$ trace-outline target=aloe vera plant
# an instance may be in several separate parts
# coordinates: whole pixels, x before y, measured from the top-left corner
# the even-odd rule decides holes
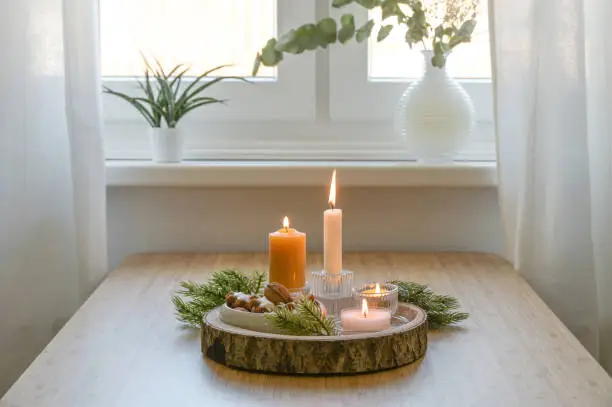
[[[143,56],[145,67],[144,80],[138,80],[138,84],[144,95],[132,96],[113,90],[108,87],[103,88],[104,93],[116,96],[130,103],[145,119],[151,127],[158,128],[165,124],[169,128],[175,128],[177,124],[185,115],[193,110],[206,105],[224,103],[228,100],[219,99],[212,97],[202,96],[203,92],[216,84],[228,79],[235,79],[247,82],[244,78],[236,76],[217,76],[208,81],[209,75],[228,66],[222,65],[211,69],[197,76],[186,86],[182,86],[187,77],[190,67],[184,64],[179,64],[173,67],[167,73],[159,61],[155,59],[155,67]]]

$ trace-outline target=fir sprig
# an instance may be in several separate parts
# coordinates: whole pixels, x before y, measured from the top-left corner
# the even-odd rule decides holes
[[[266,274],[262,272],[256,271],[250,276],[236,269],[226,269],[213,273],[209,281],[203,283],[199,283],[192,281],[183,281],[179,283],[180,288],[171,299],[175,307],[177,319],[184,324],[193,327],[200,327],[204,317],[208,312],[224,303],[226,295],[231,292],[241,292],[251,294],[259,294],[266,279]]]
[[[334,336],[339,334],[335,320],[331,317],[325,315],[317,302],[310,299],[306,299],[296,303],[295,308],[292,310],[286,307],[277,307],[273,312],[266,314],[266,318],[270,320],[274,325],[282,330],[285,334],[300,336]]]
[[[434,292],[426,285],[410,282],[397,280],[390,282],[398,286],[398,297],[401,302],[411,303],[421,308],[426,312],[430,328],[434,329],[446,326],[453,325],[465,320],[469,317],[468,313],[458,311],[461,306],[456,298],[446,295],[441,295]]]

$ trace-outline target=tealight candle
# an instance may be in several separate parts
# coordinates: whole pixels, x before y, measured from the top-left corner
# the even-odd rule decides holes
[[[283,221],[283,228],[269,234],[269,278],[270,282],[276,282],[282,284],[290,290],[295,291],[303,289],[306,283],[306,234],[289,227],[289,220],[286,216]]]
[[[385,308],[393,314],[397,311],[398,305],[398,288],[396,285],[389,283],[367,283],[360,287],[353,290],[353,295],[356,305],[362,304],[362,300],[368,301],[367,302],[369,309],[378,308]]]
[[[391,314],[388,310],[382,309],[368,309],[367,301],[363,299],[362,305],[361,309],[357,308],[344,309],[341,313],[341,318],[343,329],[343,331],[352,331],[369,332],[380,331],[388,329],[391,327]]]

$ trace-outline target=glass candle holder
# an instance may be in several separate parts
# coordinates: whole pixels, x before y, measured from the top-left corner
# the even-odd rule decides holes
[[[323,270],[311,272],[311,293],[324,304],[327,309],[329,314],[335,316],[338,320],[340,317],[340,311],[345,308],[352,306],[353,278],[353,271],[342,270],[340,273],[328,273]]]
[[[356,306],[361,306],[363,300],[365,299],[369,308],[374,309],[384,309],[389,310],[392,315],[398,310],[398,288],[396,285],[388,283],[367,283],[359,287],[353,289],[353,298]]]

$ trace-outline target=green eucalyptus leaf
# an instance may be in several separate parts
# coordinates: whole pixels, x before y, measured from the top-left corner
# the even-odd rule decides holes
[[[338,33],[337,39],[340,43],[344,44],[348,41],[354,36],[355,32],[355,22],[354,15],[346,14],[341,17],[340,23],[341,21],[341,27]]]
[[[472,19],[464,22],[461,26],[458,31],[462,36],[467,37],[471,37],[475,28],[477,23],[476,20]]]
[[[354,2],[354,0],[333,0],[332,5],[334,8],[338,8],[346,6]]]
[[[406,16],[398,5],[398,0],[384,0],[379,6],[381,9],[381,16],[383,21],[390,17],[397,16],[398,24],[402,23],[403,20]]]
[[[372,30],[374,26],[374,20],[371,19],[362,26],[356,31],[356,40],[359,44],[360,43],[364,41],[368,38],[370,37]]]
[[[278,64],[283,58],[283,53],[277,50],[276,47],[277,43],[276,39],[270,39],[266,45],[262,50],[260,59],[263,64],[267,66],[274,66]]]
[[[471,38],[472,37],[467,36],[464,36],[458,33],[449,39],[449,46],[451,49],[458,45],[462,43],[466,43],[470,42]]]
[[[380,42],[384,40],[391,32],[393,28],[393,25],[384,25],[386,26],[382,26],[379,31],[377,37],[377,41]]]
[[[435,36],[441,38],[444,36],[444,29],[442,25],[440,25],[435,28]]]
[[[298,35],[296,30],[293,29],[288,32],[282,35],[278,40],[274,48],[278,51],[292,53],[297,53],[298,44],[297,43]]]
[[[435,67],[442,68],[445,66],[446,60],[444,54],[437,53],[436,52],[432,58],[432,65]]]
[[[373,9],[377,4],[377,0],[355,0],[356,3],[367,9]]]
[[[415,29],[409,29],[406,33],[405,38],[406,42],[412,47],[413,44],[420,43],[425,37],[423,32],[419,30]]]
[[[332,18],[327,17],[321,20],[317,23],[317,27],[319,44],[323,44],[328,45],[336,42],[337,38],[337,25],[336,21]]]
[[[305,24],[298,28],[296,33],[297,35],[296,42],[299,48],[298,54],[306,50],[315,50],[318,46],[317,27],[313,24]]]

